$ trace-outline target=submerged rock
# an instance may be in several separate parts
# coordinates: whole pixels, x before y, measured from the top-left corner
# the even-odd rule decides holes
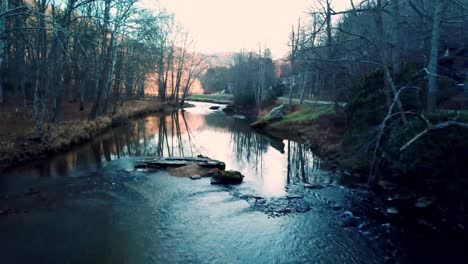
[[[240,172],[236,171],[223,171],[217,175],[211,177],[211,184],[238,184],[242,183],[244,177]]]
[[[201,176],[197,174],[197,175],[190,176],[190,177],[192,180],[196,180],[201,179]]]
[[[228,113],[233,113],[235,111],[233,107],[229,105],[222,109],[223,112]]]
[[[418,208],[426,208],[432,205],[434,201],[432,199],[425,197],[419,197],[414,205],[414,206]]]
[[[387,208],[386,212],[389,214],[397,214],[399,213],[398,209],[394,207],[389,207],[391,208]]]
[[[219,106],[212,106],[208,108],[211,110],[217,110],[221,107]]]
[[[311,189],[322,189],[326,187],[327,186],[321,185],[323,184],[318,184],[314,183],[314,184],[305,183],[304,186],[304,188]]]
[[[246,117],[242,115],[234,115],[231,117],[235,118],[240,119],[246,119]]]

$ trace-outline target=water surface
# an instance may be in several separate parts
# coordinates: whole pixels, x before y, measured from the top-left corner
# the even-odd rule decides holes
[[[8,263],[330,263],[382,263],[394,257],[395,250],[389,247],[384,233],[393,231],[391,224],[376,223],[376,232],[362,226],[370,223],[367,217],[373,215],[372,197],[366,190],[346,188],[352,180],[331,170],[303,144],[270,138],[256,133],[248,126],[250,120],[226,115],[221,111],[208,110],[212,104],[194,103],[195,107],[167,115],[155,115],[133,121],[131,125],[113,129],[89,143],[48,159],[11,170],[0,177],[0,211],[7,212],[0,216],[0,258]],[[228,169],[241,171],[245,176],[244,184],[233,186],[212,186],[207,178],[195,181],[171,176],[165,172],[134,171],[134,163],[142,158],[154,156],[195,156],[199,154],[224,161]],[[327,188],[312,188],[309,184],[318,184]]]

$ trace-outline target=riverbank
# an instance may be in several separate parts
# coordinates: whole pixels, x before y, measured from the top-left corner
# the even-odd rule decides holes
[[[233,102],[233,98],[232,94],[219,94],[215,93],[213,94],[194,94],[190,95],[187,99],[187,101],[204,102],[210,103],[221,104],[232,104]]]
[[[379,181],[376,190],[381,194],[381,198],[400,221],[431,229],[446,230],[464,230],[468,223],[468,215],[464,205],[468,202],[468,197],[465,192],[468,183],[466,179],[466,164],[467,138],[464,130],[457,128],[449,128],[444,131],[436,131],[427,136],[406,152],[401,152],[400,147],[418,133],[424,129],[424,122],[413,118],[407,125],[388,134],[389,143],[382,146],[387,153],[379,168]],[[347,123],[346,113],[335,113],[332,106],[303,106],[285,107],[285,112],[282,118],[273,119],[266,115],[250,125],[258,131],[278,138],[289,139],[305,143],[319,156],[330,161],[338,169],[346,174],[358,178],[364,183],[368,180],[369,171],[372,160],[368,153],[372,143],[372,130],[368,128],[357,128]],[[462,113],[458,113],[456,118],[442,112],[427,116],[432,123],[437,123],[447,119],[464,121],[467,117]],[[436,168],[430,165],[437,164]],[[427,220],[421,221],[422,217]]]
[[[54,123],[48,123],[44,125],[44,140],[41,140],[38,135],[30,112],[19,112],[5,111],[0,119],[0,123],[9,125],[3,126],[0,132],[0,171],[1,171],[25,162],[32,161],[44,158],[50,154],[65,151],[72,147],[89,141],[94,137],[104,132],[113,127],[126,124],[130,119],[139,117],[154,113],[174,112],[180,108],[178,104],[172,103],[160,103],[150,100],[132,100],[127,102],[114,113],[101,116],[93,120],[87,120],[87,110],[78,113],[78,106],[69,102],[66,109],[62,114],[61,121]]]
[[[307,144],[315,151],[313,152],[324,158],[329,160],[337,166],[344,169],[350,170],[354,169],[344,165],[343,138],[346,131],[346,119],[344,115],[335,113],[332,105],[293,105],[295,106],[285,108],[285,113],[284,117],[280,119],[272,120],[265,116],[250,125],[258,131],[270,135],[277,138],[288,139]]]

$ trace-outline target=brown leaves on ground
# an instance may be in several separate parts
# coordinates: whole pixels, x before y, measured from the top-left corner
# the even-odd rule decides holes
[[[89,140],[94,136],[103,132],[113,126],[119,125],[133,117],[142,116],[153,112],[170,111],[177,109],[177,105],[168,103],[164,104],[159,103],[154,100],[132,100],[124,103],[116,112],[101,116],[93,120],[88,120],[89,112],[89,107],[83,111],[79,111],[79,104],[67,102],[62,105],[63,109],[61,112],[60,121],[56,123],[45,123],[43,127],[44,138],[40,139],[38,135],[32,115],[30,111],[17,112],[13,106],[6,106],[0,116],[0,169],[25,161],[33,160],[52,152],[56,152],[65,150],[71,146],[82,143]]]

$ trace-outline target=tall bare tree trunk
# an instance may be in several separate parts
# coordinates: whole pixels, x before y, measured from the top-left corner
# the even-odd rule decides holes
[[[47,88],[48,82],[46,77],[47,69],[47,37],[45,25],[45,12],[47,8],[47,0],[41,0],[40,5],[39,23],[38,40],[38,45],[39,57],[37,65],[36,76],[36,80],[34,92],[33,110],[33,114],[38,132],[39,137],[43,140],[43,125],[44,119],[46,115],[47,109],[47,95],[48,97]]]
[[[326,5],[326,26],[327,40],[326,44],[327,48],[327,57],[328,61],[333,59],[332,46],[332,25],[331,16],[332,18],[331,0],[327,0]],[[339,109],[339,105],[338,90],[336,83],[336,73],[331,63],[328,64],[332,67],[330,67],[326,70],[328,70],[330,75],[329,84],[332,90],[335,111],[336,113]]]
[[[392,58],[393,72],[394,76],[395,76],[400,73],[401,69],[401,55],[402,45],[401,43],[402,39],[400,26],[401,28],[400,6],[400,0],[393,0],[392,2],[393,16],[393,43],[394,47],[392,51]]]
[[[385,85],[388,86],[395,97],[397,93],[397,88],[394,82],[392,75],[388,66],[387,58],[387,54],[386,50],[387,50],[385,43],[385,30],[383,22],[383,15],[384,11],[383,9],[382,0],[377,0],[376,15],[376,22],[378,43],[379,53],[380,59],[384,73],[384,77]],[[402,104],[400,98],[396,98],[396,101],[399,112],[401,112],[401,117],[403,122],[406,123],[407,121],[405,114],[403,113],[404,109]]]
[[[3,62],[3,58],[5,53],[6,41],[6,17],[5,13],[7,12],[9,7],[9,3],[8,0],[2,0],[2,5],[0,15],[0,67],[0,107],[2,106],[4,102],[3,87],[3,77],[2,73],[1,68]]]
[[[440,22],[444,6],[444,0],[436,0],[436,5],[434,13],[433,25],[432,32],[431,46],[430,59],[428,67],[428,84],[427,107],[427,112],[433,112],[436,110],[438,86],[437,82],[438,68],[439,52],[440,30]]]
[[[305,95],[305,91],[307,86],[307,82],[309,73],[307,72],[305,72],[303,77],[303,85],[300,97],[300,104],[303,104],[304,97]]]
[[[289,106],[292,107],[292,99],[294,84],[294,76],[291,76],[290,80],[290,84],[289,99]]]

